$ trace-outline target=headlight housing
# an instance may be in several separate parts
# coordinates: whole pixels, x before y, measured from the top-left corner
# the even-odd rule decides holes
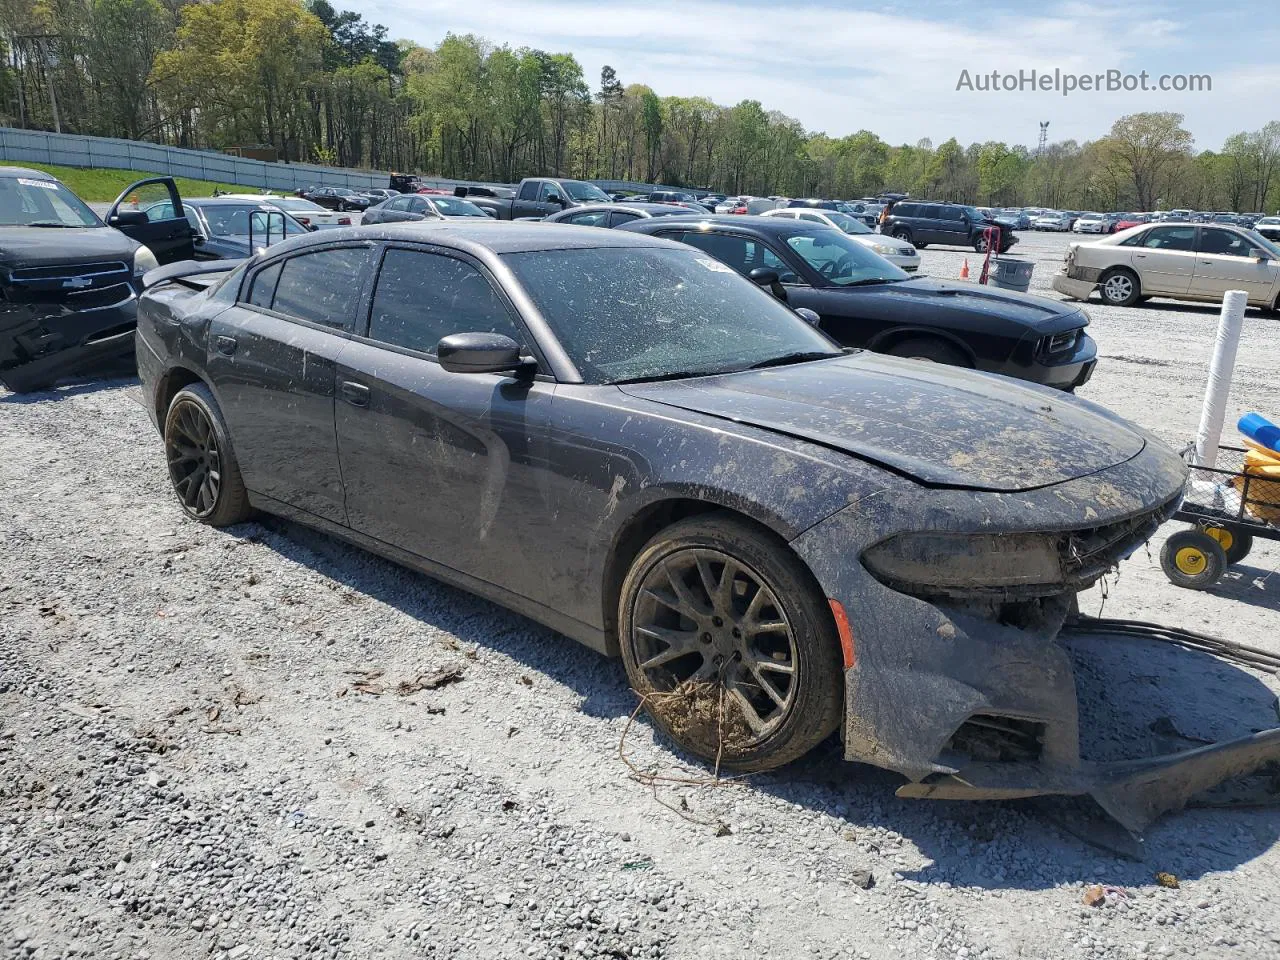
[[[867,569],[886,586],[917,597],[938,598],[984,595],[992,597],[1019,598],[1056,595],[1064,590],[1066,582],[1057,535],[1026,534],[903,534],[878,543],[864,552],[862,559]]]
[[[871,245],[871,249],[875,252],[883,256],[886,255],[894,255],[897,251],[897,247],[879,243]]]
[[[157,268],[159,264],[157,259],[152,251],[144,245],[140,245],[134,253],[133,264],[133,271],[135,276],[140,276],[149,270]]]

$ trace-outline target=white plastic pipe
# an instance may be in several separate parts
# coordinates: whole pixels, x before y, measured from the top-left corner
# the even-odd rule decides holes
[[[1229,393],[1248,296],[1244,291],[1233,290],[1225,292],[1201,417],[1194,448],[1194,465],[1211,468],[1216,465]]]

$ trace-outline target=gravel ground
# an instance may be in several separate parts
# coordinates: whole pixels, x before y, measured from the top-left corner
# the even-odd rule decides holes
[[[895,799],[893,775],[840,762],[835,744],[778,773],[722,784],[637,782],[619,756],[620,742],[634,767],[674,775],[691,769],[641,720],[627,728],[633,705],[621,667],[515,615],[318,535],[274,520],[217,532],[183,520],[168,489],[159,445],[131,380],[106,380],[27,397],[0,396],[0,793],[0,958],[627,957],[1007,958],[1280,957],[1280,810],[1190,809],[1150,828],[1139,861],[1096,847],[1108,825],[1066,805],[933,803]],[[1149,719],[1170,715],[1184,736],[1220,737],[1275,723],[1275,681],[1182,652],[1086,638],[1075,643],[1097,756],[1124,746],[1150,748]],[[1161,301],[1135,310],[1113,310],[1090,306],[1103,361],[1084,394],[1182,444],[1194,433],[1216,311]],[[1105,600],[1106,614],[1154,619],[1280,649],[1280,548],[1267,542],[1212,592],[1178,591],[1159,573],[1156,542],[1123,565]],[[1250,312],[1230,410],[1280,414],[1280,344],[1275,319]],[[1016,252],[1037,260],[1035,289],[1045,291],[1066,240],[1028,233]],[[929,248],[924,270],[954,278],[965,253]],[[1099,907],[1082,902],[1093,884],[1109,887]],[[1178,890],[1158,885],[1156,871],[1177,875]],[[1104,607],[1100,589],[1084,605]]]

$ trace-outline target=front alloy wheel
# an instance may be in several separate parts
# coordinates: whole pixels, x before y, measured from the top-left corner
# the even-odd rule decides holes
[[[841,715],[843,680],[839,642],[830,610],[807,569],[782,541],[731,516],[718,513],[684,520],[659,533],[639,553],[623,583],[619,610],[619,640],[628,676],[657,726],[689,752],[732,770],[765,770],[785,763],[807,752],[837,727]]]

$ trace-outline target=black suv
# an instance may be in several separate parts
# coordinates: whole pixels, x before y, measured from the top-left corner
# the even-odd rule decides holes
[[[881,232],[909,242],[919,249],[932,243],[959,246],[970,246],[979,253],[985,253],[987,248],[986,232],[990,227],[1000,232],[999,253],[1007,252],[1018,240],[1011,230],[984,216],[976,207],[944,202],[930,202],[903,200],[893,206],[881,228]]]

